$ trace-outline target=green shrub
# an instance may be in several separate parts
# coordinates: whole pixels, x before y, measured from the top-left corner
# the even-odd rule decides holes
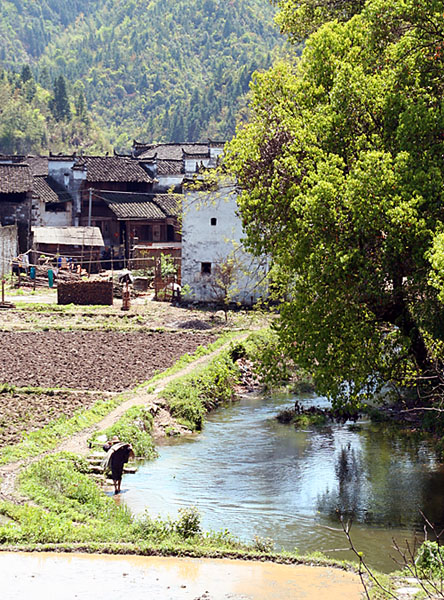
[[[192,430],[201,430],[205,413],[219,405],[232,400],[234,392],[233,387],[238,380],[239,374],[238,368],[231,358],[229,350],[220,355],[204,367],[188,375],[170,383],[163,392],[163,396],[168,402],[172,416]]]
[[[196,507],[189,507],[187,508],[181,508],[179,511],[179,516],[175,524],[175,529],[178,534],[185,539],[199,535],[202,531],[200,521],[200,515]]]
[[[431,576],[444,576],[444,552],[437,542],[425,541],[420,547],[417,553],[415,561],[417,567],[424,575]]]
[[[133,407],[126,412],[121,419],[105,431],[108,439],[116,435],[120,440],[131,444],[136,456],[151,459],[155,458],[156,454],[151,434],[153,425],[153,417],[147,407]]]

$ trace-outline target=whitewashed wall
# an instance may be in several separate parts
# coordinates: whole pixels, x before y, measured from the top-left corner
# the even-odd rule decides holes
[[[185,174],[190,175],[195,174],[197,169],[201,164],[205,167],[208,167],[210,164],[210,158],[202,158],[198,159],[194,158],[185,158],[184,162]]]
[[[35,203],[33,207],[33,220],[32,225],[39,227],[66,227],[72,225],[72,203],[68,202],[65,204],[66,210],[57,212],[53,211],[46,211],[46,203],[39,200],[34,200]]]
[[[48,167],[49,175],[55,179],[60,184],[64,186],[73,198],[74,204],[72,208],[70,225],[78,226],[80,222],[81,204],[81,195],[80,188],[87,175],[86,171],[78,170],[71,170],[75,163],[74,160],[59,160],[55,157],[51,157],[48,162]]]
[[[10,226],[0,227],[0,278],[11,272],[11,268],[10,264],[12,259],[18,255],[18,233],[16,224]]]
[[[182,184],[183,178],[183,174],[178,174],[177,176],[171,175],[156,175],[156,179],[158,183],[154,184],[154,192],[169,192],[170,188],[174,189]]]
[[[203,263],[211,263],[212,274],[216,264],[229,258],[234,258],[236,265],[236,279],[232,288],[232,300],[247,305],[252,304],[265,294],[263,279],[267,267],[266,260],[258,260],[243,250],[242,243],[243,233],[241,221],[237,213],[236,197],[233,186],[225,185],[216,192],[207,193],[197,192],[185,192],[182,228],[182,286],[187,285],[191,291],[188,295],[189,299],[198,302],[211,302],[215,300],[215,292],[211,282],[212,275],[203,273]]]

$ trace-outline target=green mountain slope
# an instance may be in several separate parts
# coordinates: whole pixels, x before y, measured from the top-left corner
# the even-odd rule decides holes
[[[46,0],[41,3],[19,0],[1,3],[0,31],[6,31],[3,64],[8,67],[15,61],[17,71],[27,59],[38,80],[47,88],[61,73],[67,78],[69,92],[73,97],[82,92],[86,98],[89,114],[107,134],[110,141],[119,148],[127,148],[133,138],[154,141],[176,141],[227,138],[233,134],[237,118],[241,118],[251,73],[257,69],[267,68],[281,42],[278,31],[273,22],[274,9],[267,0],[80,0],[74,1]],[[22,24],[13,39],[10,27],[20,11]],[[15,43],[16,53],[10,50]]]
[[[40,56],[50,41],[55,38],[71,24],[75,21],[78,15],[82,13],[89,14],[96,10],[100,0],[1,0],[0,5],[0,60],[3,66],[11,66]]]
[[[35,82],[30,71],[23,70],[20,75],[9,71],[0,70],[0,154],[19,154],[57,152],[64,152],[83,149],[87,153],[103,152],[111,150],[108,139],[99,129],[80,102],[72,102],[66,95],[55,102],[54,91],[46,89]]]

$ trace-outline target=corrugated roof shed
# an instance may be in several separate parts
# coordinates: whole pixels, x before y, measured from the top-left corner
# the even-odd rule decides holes
[[[32,227],[32,231],[34,235],[34,244],[48,244],[80,246],[87,246],[100,247],[104,246],[103,238],[99,227]]]
[[[19,194],[32,191],[33,187],[33,180],[29,166],[23,163],[18,164],[0,164],[0,194]]]
[[[132,159],[116,156],[107,156],[105,157],[82,157],[77,159],[73,169],[86,169],[88,182],[122,182],[145,183],[152,183],[154,181],[138,162]]]

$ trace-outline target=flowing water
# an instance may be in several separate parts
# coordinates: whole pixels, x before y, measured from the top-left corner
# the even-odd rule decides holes
[[[147,510],[151,516],[176,517],[181,507],[196,506],[200,512],[203,529],[217,531],[225,529],[244,541],[250,541],[256,536],[273,539],[277,549],[298,550],[303,554],[318,550],[337,559],[354,559],[338,520],[338,511],[353,516],[352,538],[357,549],[363,551],[370,565],[386,572],[398,567],[391,557],[397,555],[392,547],[392,537],[402,545],[413,539],[416,531],[421,536],[423,524],[420,510],[436,523],[444,523],[444,467],[436,458],[432,443],[398,435],[380,425],[363,422],[357,424],[331,425],[299,431],[290,425],[279,424],[274,417],[283,408],[293,406],[295,397],[261,398],[256,397],[219,409],[208,416],[203,432],[199,435],[166,441],[160,448],[157,461],[142,463],[137,474],[124,477],[122,500],[138,515]],[[320,397],[297,398],[305,405],[325,406],[326,402]]]

